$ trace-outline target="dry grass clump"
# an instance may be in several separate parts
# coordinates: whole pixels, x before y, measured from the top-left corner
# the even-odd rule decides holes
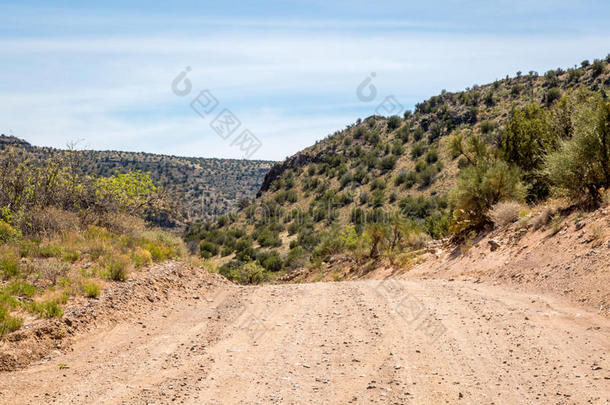
[[[428,242],[432,239],[429,235],[424,232],[410,232],[405,238],[405,242],[406,246],[410,247],[411,249],[416,250],[422,249],[427,246]]]
[[[546,206],[540,213],[533,218],[532,223],[534,230],[537,230],[548,225],[552,221],[554,216],[555,216],[557,211],[555,207],[551,206]]]
[[[49,207],[35,208],[30,211],[27,216],[20,217],[17,226],[27,236],[46,236],[65,232],[76,231],[81,221],[79,217],[76,213],[63,210],[51,206]]]
[[[502,201],[492,207],[489,213],[489,215],[495,226],[496,227],[502,227],[515,222],[520,218],[521,214],[527,207],[520,203],[515,201]]]

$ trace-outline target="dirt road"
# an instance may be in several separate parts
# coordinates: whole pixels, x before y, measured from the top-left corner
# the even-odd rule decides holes
[[[467,404],[605,404],[610,402],[610,321],[548,298],[518,293],[487,285],[464,282],[388,280],[224,288],[187,300],[176,300],[138,318],[79,337],[69,353],[57,354],[46,361],[17,372],[0,374],[0,403],[13,404],[44,403],[106,403],[271,404],[334,404],[359,403],[416,404],[462,403]]]

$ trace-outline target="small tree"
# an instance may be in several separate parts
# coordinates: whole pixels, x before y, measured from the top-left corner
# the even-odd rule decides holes
[[[529,185],[529,199],[534,200],[545,197],[548,193],[548,185],[546,180],[538,171],[544,161],[544,157],[547,151],[552,149],[557,144],[558,134],[553,130],[549,111],[534,105],[529,105],[525,109],[513,111],[503,135],[501,143],[503,156],[506,161],[517,166],[522,170],[525,180]]]
[[[610,187],[610,103],[605,102],[597,95],[594,100],[585,101],[576,108],[574,119],[574,133],[571,139],[563,140],[560,144],[558,149],[547,156],[543,170],[558,193],[567,195],[575,200],[586,201],[595,203],[601,199],[601,190]]]
[[[482,161],[475,165],[469,166],[463,169],[458,178],[458,184],[451,194],[451,199],[455,207],[453,220],[449,230],[455,235],[459,237],[469,230],[478,229],[490,222],[488,215],[489,209],[498,202],[505,200],[522,201],[525,195],[525,189],[520,180],[520,173],[517,168],[509,166],[506,162],[499,160],[490,162]]]
[[[384,242],[388,234],[387,227],[382,224],[373,224],[368,226],[366,230],[366,234],[370,237],[371,243],[371,249],[369,255],[370,258],[375,258],[379,256],[380,247]]]

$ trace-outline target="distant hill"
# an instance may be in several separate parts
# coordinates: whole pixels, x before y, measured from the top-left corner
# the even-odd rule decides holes
[[[109,176],[118,170],[123,171],[139,170],[143,172],[148,172],[155,183],[164,187],[166,191],[176,198],[182,207],[182,215],[186,221],[197,219],[212,219],[229,212],[240,200],[253,198],[261,186],[264,176],[275,162],[270,161],[183,157],[136,152],[102,151],[85,150],[78,151],[83,172],[100,176]],[[24,140],[13,136],[0,135],[0,151],[10,146],[22,149],[41,159],[53,153],[62,153],[62,151],[54,148],[33,146]]]

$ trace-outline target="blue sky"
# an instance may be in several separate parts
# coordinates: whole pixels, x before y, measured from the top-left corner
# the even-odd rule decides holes
[[[372,114],[383,99],[391,94],[406,108],[445,89],[455,91],[524,71],[568,67],[584,60],[605,57],[610,51],[610,3],[606,1],[426,1],[216,1],[182,2],[118,1],[110,0],[102,2],[64,1],[0,2],[0,133],[14,134],[38,145],[61,147],[76,139],[85,148],[141,151],[190,156],[243,158],[243,152],[209,128],[212,118],[226,107],[242,122],[235,134],[249,129],[263,144],[251,158],[280,160],[354,121]],[[219,107],[204,119],[193,112],[189,103],[205,88],[219,101]],[[171,91],[172,80],[188,66],[192,92],[182,98]],[[368,103],[358,100],[355,89],[373,72],[377,75],[372,81],[378,96]]]

